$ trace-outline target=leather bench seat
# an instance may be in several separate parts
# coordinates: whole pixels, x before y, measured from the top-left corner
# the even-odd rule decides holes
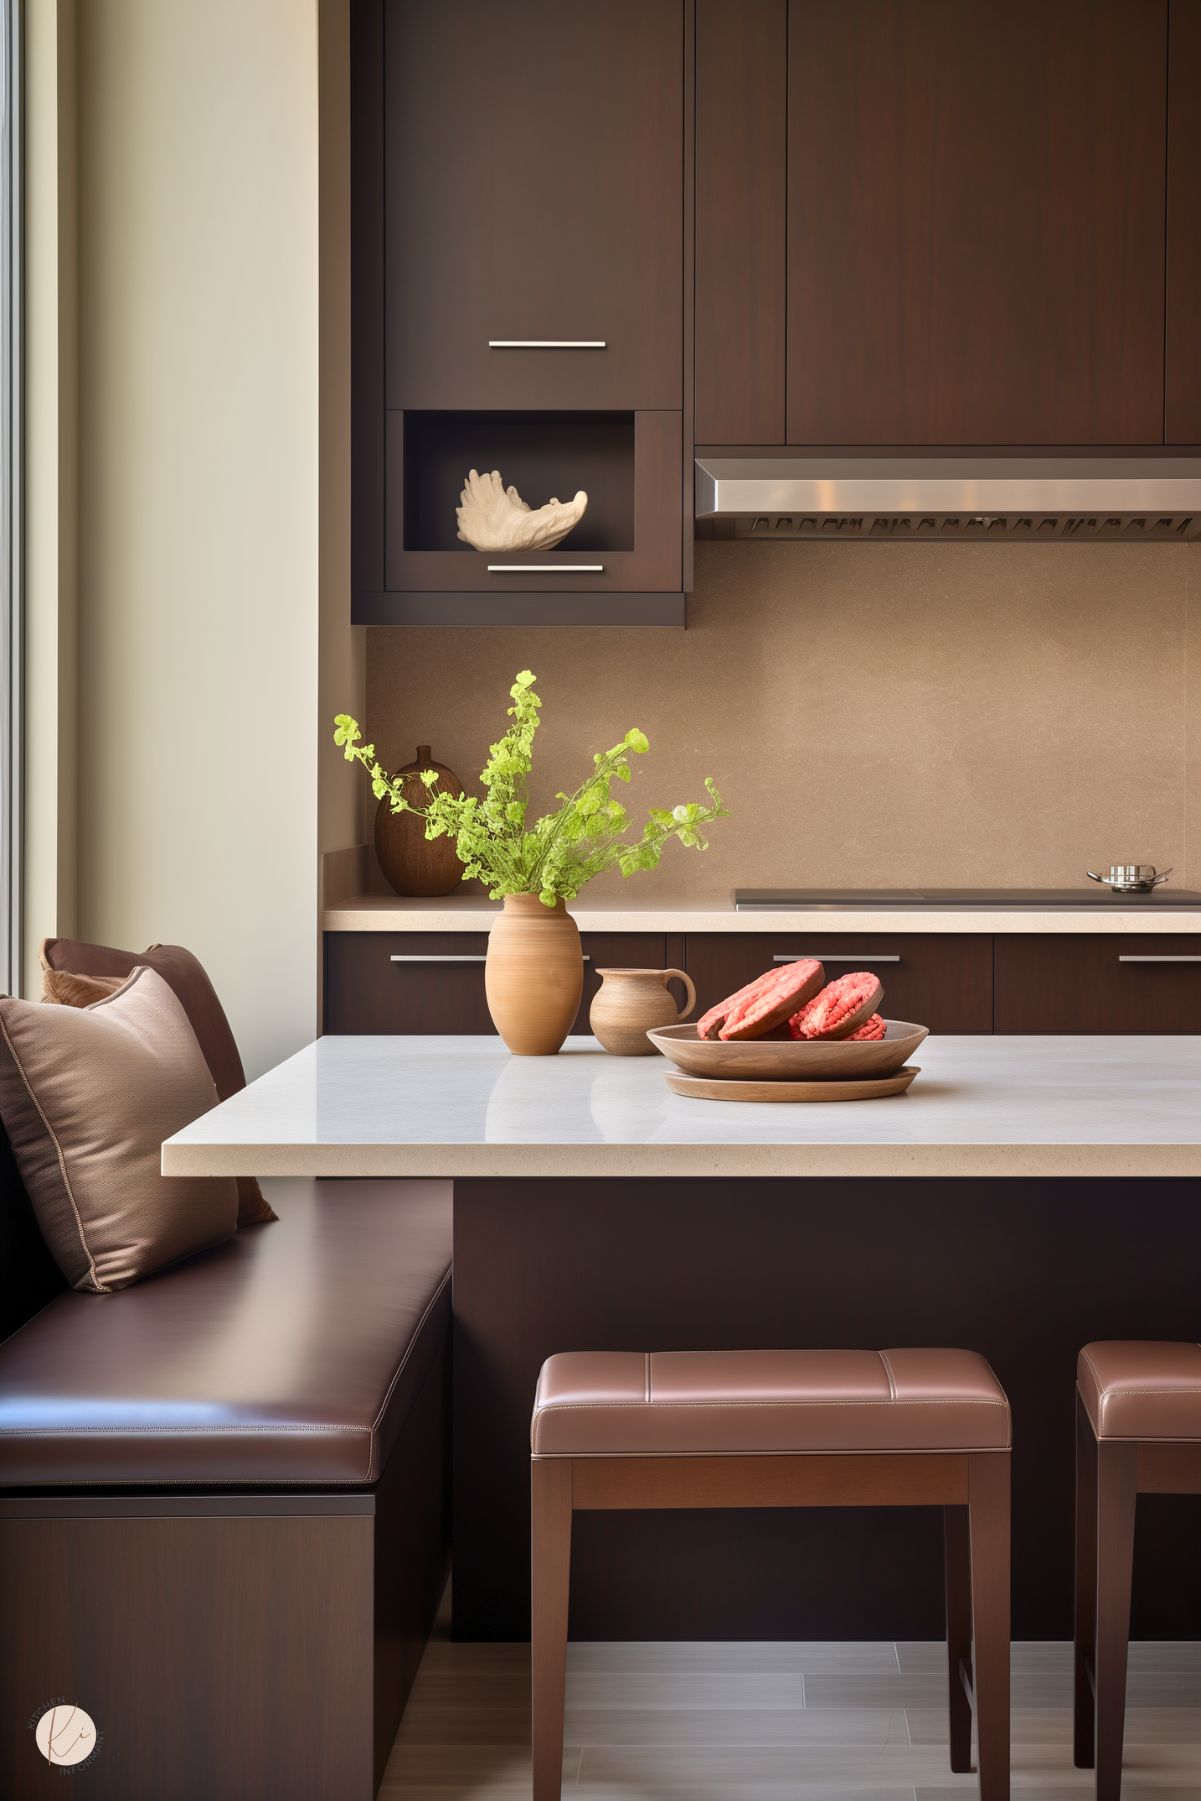
[[[1129,1341],[1104,1341],[1088,1344],[1078,1355],[1077,1386],[1097,1439],[1201,1441],[1201,1344],[1182,1342]]]
[[[62,1292],[0,1346],[0,1487],[369,1484],[376,1480],[450,1326],[451,1188],[447,1182],[277,1180],[264,1185],[279,1222],[240,1231],[233,1239],[128,1289],[104,1296]]]
[[[538,1377],[530,1445],[536,1456],[680,1455],[825,1452],[894,1452],[1010,1449],[1010,1411],[1004,1392],[984,1357],[967,1350],[906,1348],[886,1351],[567,1352],[549,1358]]]

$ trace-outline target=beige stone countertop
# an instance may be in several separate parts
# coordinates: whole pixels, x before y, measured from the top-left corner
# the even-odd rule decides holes
[[[1201,933],[1201,911],[1115,904],[1112,909],[1095,905],[1079,908],[920,909],[905,907],[736,911],[730,901],[650,899],[588,904],[586,897],[569,908],[582,932],[729,933],[772,935],[801,934],[812,943],[814,933],[915,933],[1159,935]],[[343,899],[324,908],[322,929],[339,932],[487,932],[501,905],[478,899],[407,899],[391,894],[370,893]]]
[[[555,1058],[513,1057],[497,1037],[327,1036],[310,1045],[164,1143],[161,1166],[168,1175],[485,1176],[1034,1176],[1121,1177],[1201,1175],[1201,1036],[931,1037],[916,1054],[921,1073],[903,1097],[848,1103],[735,1104],[676,1096],[667,1088],[662,1057],[610,1057],[589,1037],[572,1038]]]

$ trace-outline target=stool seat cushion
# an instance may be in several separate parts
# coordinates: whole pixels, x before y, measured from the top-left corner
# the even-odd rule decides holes
[[[1088,1344],[1079,1354],[1076,1383],[1096,1436],[1103,1439],[1201,1441],[1201,1344],[1151,1341],[1105,1341]]]
[[[541,1456],[683,1455],[828,1452],[926,1452],[1009,1449],[1010,1415],[1006,1396],[985,1358],[969,1350],[907,1348],[883,1351],[578,1352],[555,1355],[544,1364],[537,1385],[531,1433],[532,1453]]]

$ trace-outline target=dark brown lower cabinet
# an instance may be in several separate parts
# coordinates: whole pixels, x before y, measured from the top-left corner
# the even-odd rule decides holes
[[[366,933],[326,933],[325,938],[324,1031],[333,1034],[465,1034],[493,1032],[483,987],[487,933]],[[583,1000],[573,1031],[586,1033],[588,1011],[600,980],[596,970],[605,967],[666,968],[670,962],[679,967],[683,956],[683,940],[658,934],[584,934],[585,974]]]
[[[995,941],[995,1028],[998,1033],[1166,1034],[1195,1032],[1201,1012],[1201,935],[1114,936],[1099,934],[1074,936],[999,936]]]
[[[830,934],[808,922],[786,933],[584,934],[585,993],[574,1031],[588,1031],[588,1011],[603,967],[686,968],[697,988],[697,1015],[774,965],[813,955],[824,963],[828,979],[853,969],[871,969],[884,984],[884,1012],[891,1018],[916,1021],[942,1033],[1184,1033],[1196,1031],[1201,1012],[1201,935],[1015,934]],[[487,933],[327,933],[325,939],[325,1027],[329,1033],[467,1034],[493,1031],[483,989]]]
[[[808,922],[787,934],[734,933],[690,934],[687,939],[686,966],[698,990],[698,1011],[708,1008],[773,965],[812,955],[823,962],[828,979],[855,969],[867,969],[878,975],[885,989],[884,1010],[888,1017],[918,1022],[943,1033],[988,1033],[992,1031],[992,940],[989,936],[903,934],[833,935]]]

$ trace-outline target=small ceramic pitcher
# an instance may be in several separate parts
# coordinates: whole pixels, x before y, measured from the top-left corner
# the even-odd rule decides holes
[[[697,1004],[694,983],[685,972],[675,969],[602,968],[597,971],[601,978],[601,986],[592,1002],[589,1017],[592,1031],[605,1050],[617,1055],[651,1055],[655,1049],[646,1036],[647,1030],[685,1020]],[[674,996],[667,990],[667,982],[678,979],[686,989],[686,1005],[677,1010]]]

